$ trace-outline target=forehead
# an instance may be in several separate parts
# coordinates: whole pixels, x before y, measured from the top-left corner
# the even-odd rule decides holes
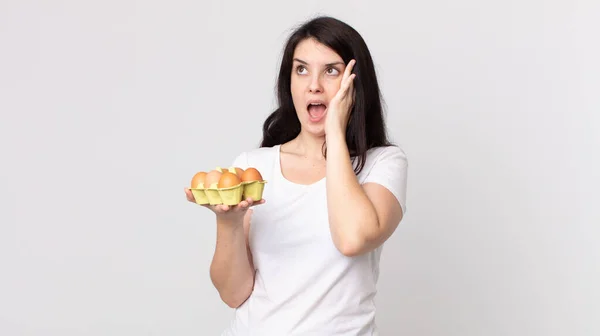
[[[310,37],[309,39],[305,39],[298,44],[294,52],[294,58],[297,58],[309,63],[324,63],[339,62],[343,61],[342,59],[334,50]]]

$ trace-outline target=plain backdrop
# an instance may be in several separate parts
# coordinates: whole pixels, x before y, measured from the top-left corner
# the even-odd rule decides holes
[[[474,0],[376,1],[115,1],[52,1],[0,0],[0,334],[4,336],[157,335],[219,335],[233,314],[220,300],[207,273],[216,241],[213,214],[185,200],[183,189],[196,171],[229,165],[240,152],[259,146],[263,121],[275,106],[274,86],[283,44],[293,27],[318,14],[328,14],[348,22],[363,35],[374,57],[387,108],[388,126],[394,141],[406,151],[409,160],[408,213],[383,250],[377,320],[382,335],[591,336],[600,335],[600,210],[600,50],[599,1]]]

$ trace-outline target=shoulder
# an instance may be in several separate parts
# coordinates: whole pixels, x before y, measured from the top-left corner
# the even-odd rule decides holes
[[[371,148],[367,153],[367,157],[369,157],[381,160],[382,159],[393,157],[393,158],[400,159],[406,161],[406,154],[404,150],[401,146],[397,145],[391,145],[387,146],[382,146]]]
[[[399,202],[404,214],[406,211],[406,202],[407,180],[408,162],[406,152],[399,146],[394,145],[390,146],[372,148],[367,152],[367,156],[364,167],[358,176],[360,184],[373,183],[381,185],[390,191],[396,198]]]
[[[258,164],[276,159],[277,149],[277,145],[272,147],[262,147],[251,149],[245,152],[248,160],[250,164]]]
[[[388,167],[400,168],[402,167],[406,168],[408,165],[408,159],[406,153],[402,147],[398,145],[392,145],[388,146],[381,146],[372,148],[367,151],[365,163],[363,169],[359,175],[365,177],[371,173],[374,168],[376,170]]]
[[[233,164],[235,166],[244,169],[251,167],[257,168],[260,171],[264,170],[272,165],[277,158],[278,151],[276,146],[272,147],[262,147],[250,149],[242,152],[234,159]]]

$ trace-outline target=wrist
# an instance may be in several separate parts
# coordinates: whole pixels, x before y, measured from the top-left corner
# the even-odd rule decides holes
[[[332,144],[340,142],[344,142],[346,141],[346,137],[345,130],[340,126],[335,127],[331,126],[327,128],[326,128],[325,132],[326,142],[328,143],[328,147]]]
[[[345,139],[345,128],[342,124],[335,123],[330,122],[326,124],[325,129],[325,133],[326,137],[333,138],[340,138],[340,137]]]
[[[243,226],[243,215],[239,216],[225,215],[217,215],[216,222],[217,220],[217,226],[224,227],[222,228],[232,229],[234,230]]]

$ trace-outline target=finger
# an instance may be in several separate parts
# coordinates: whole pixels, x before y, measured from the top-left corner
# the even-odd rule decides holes
[[[187,200],[191,202],[195,202],[195,199],[193,195],[189,189],[190,188],[184,187],[184,191],[186,195]]]
[[[248,202],[246,200],[242,200],[238,205],[238,208],[242,209],[242,210],[248,207]]]
[[[252,206],[260,205],[265,203],[265,201],[266,200],[262,199],[258,201],[254,201],[252,200],[249,206],[249,207]]]
[[[353,58],[348,64],[344,72],[344,74],[343,78],[345,79],[349,78],[353,68],[356,62]]]
[[[215,205],[210,205],[210,204],[206,206],[212,211],[217,214],[220,214],[224,212],[222,208],[222,205],[219,204]]]
[[[354,85],[354,80],[356,76],[356,74],[353,74],[347,79],[346,84],[346,89],[349,90],[353,89]]]
[[[348,77],[351,73],[353,67],[355,63],[355,60],[353,59],[351,59],[348,63],[345,69],[344,73],[345,77]]]
[[[216,213],[216,211],[213,205],[207,204],[201,204],[200,206],[204,207]]]
[[[343,84],[342,90],[343,88],[343,94],[346,95],[349,90],[350,92],[350,88],[353,88],[354,77],[355,79],[356,75],[354,74],[352,74]]]

